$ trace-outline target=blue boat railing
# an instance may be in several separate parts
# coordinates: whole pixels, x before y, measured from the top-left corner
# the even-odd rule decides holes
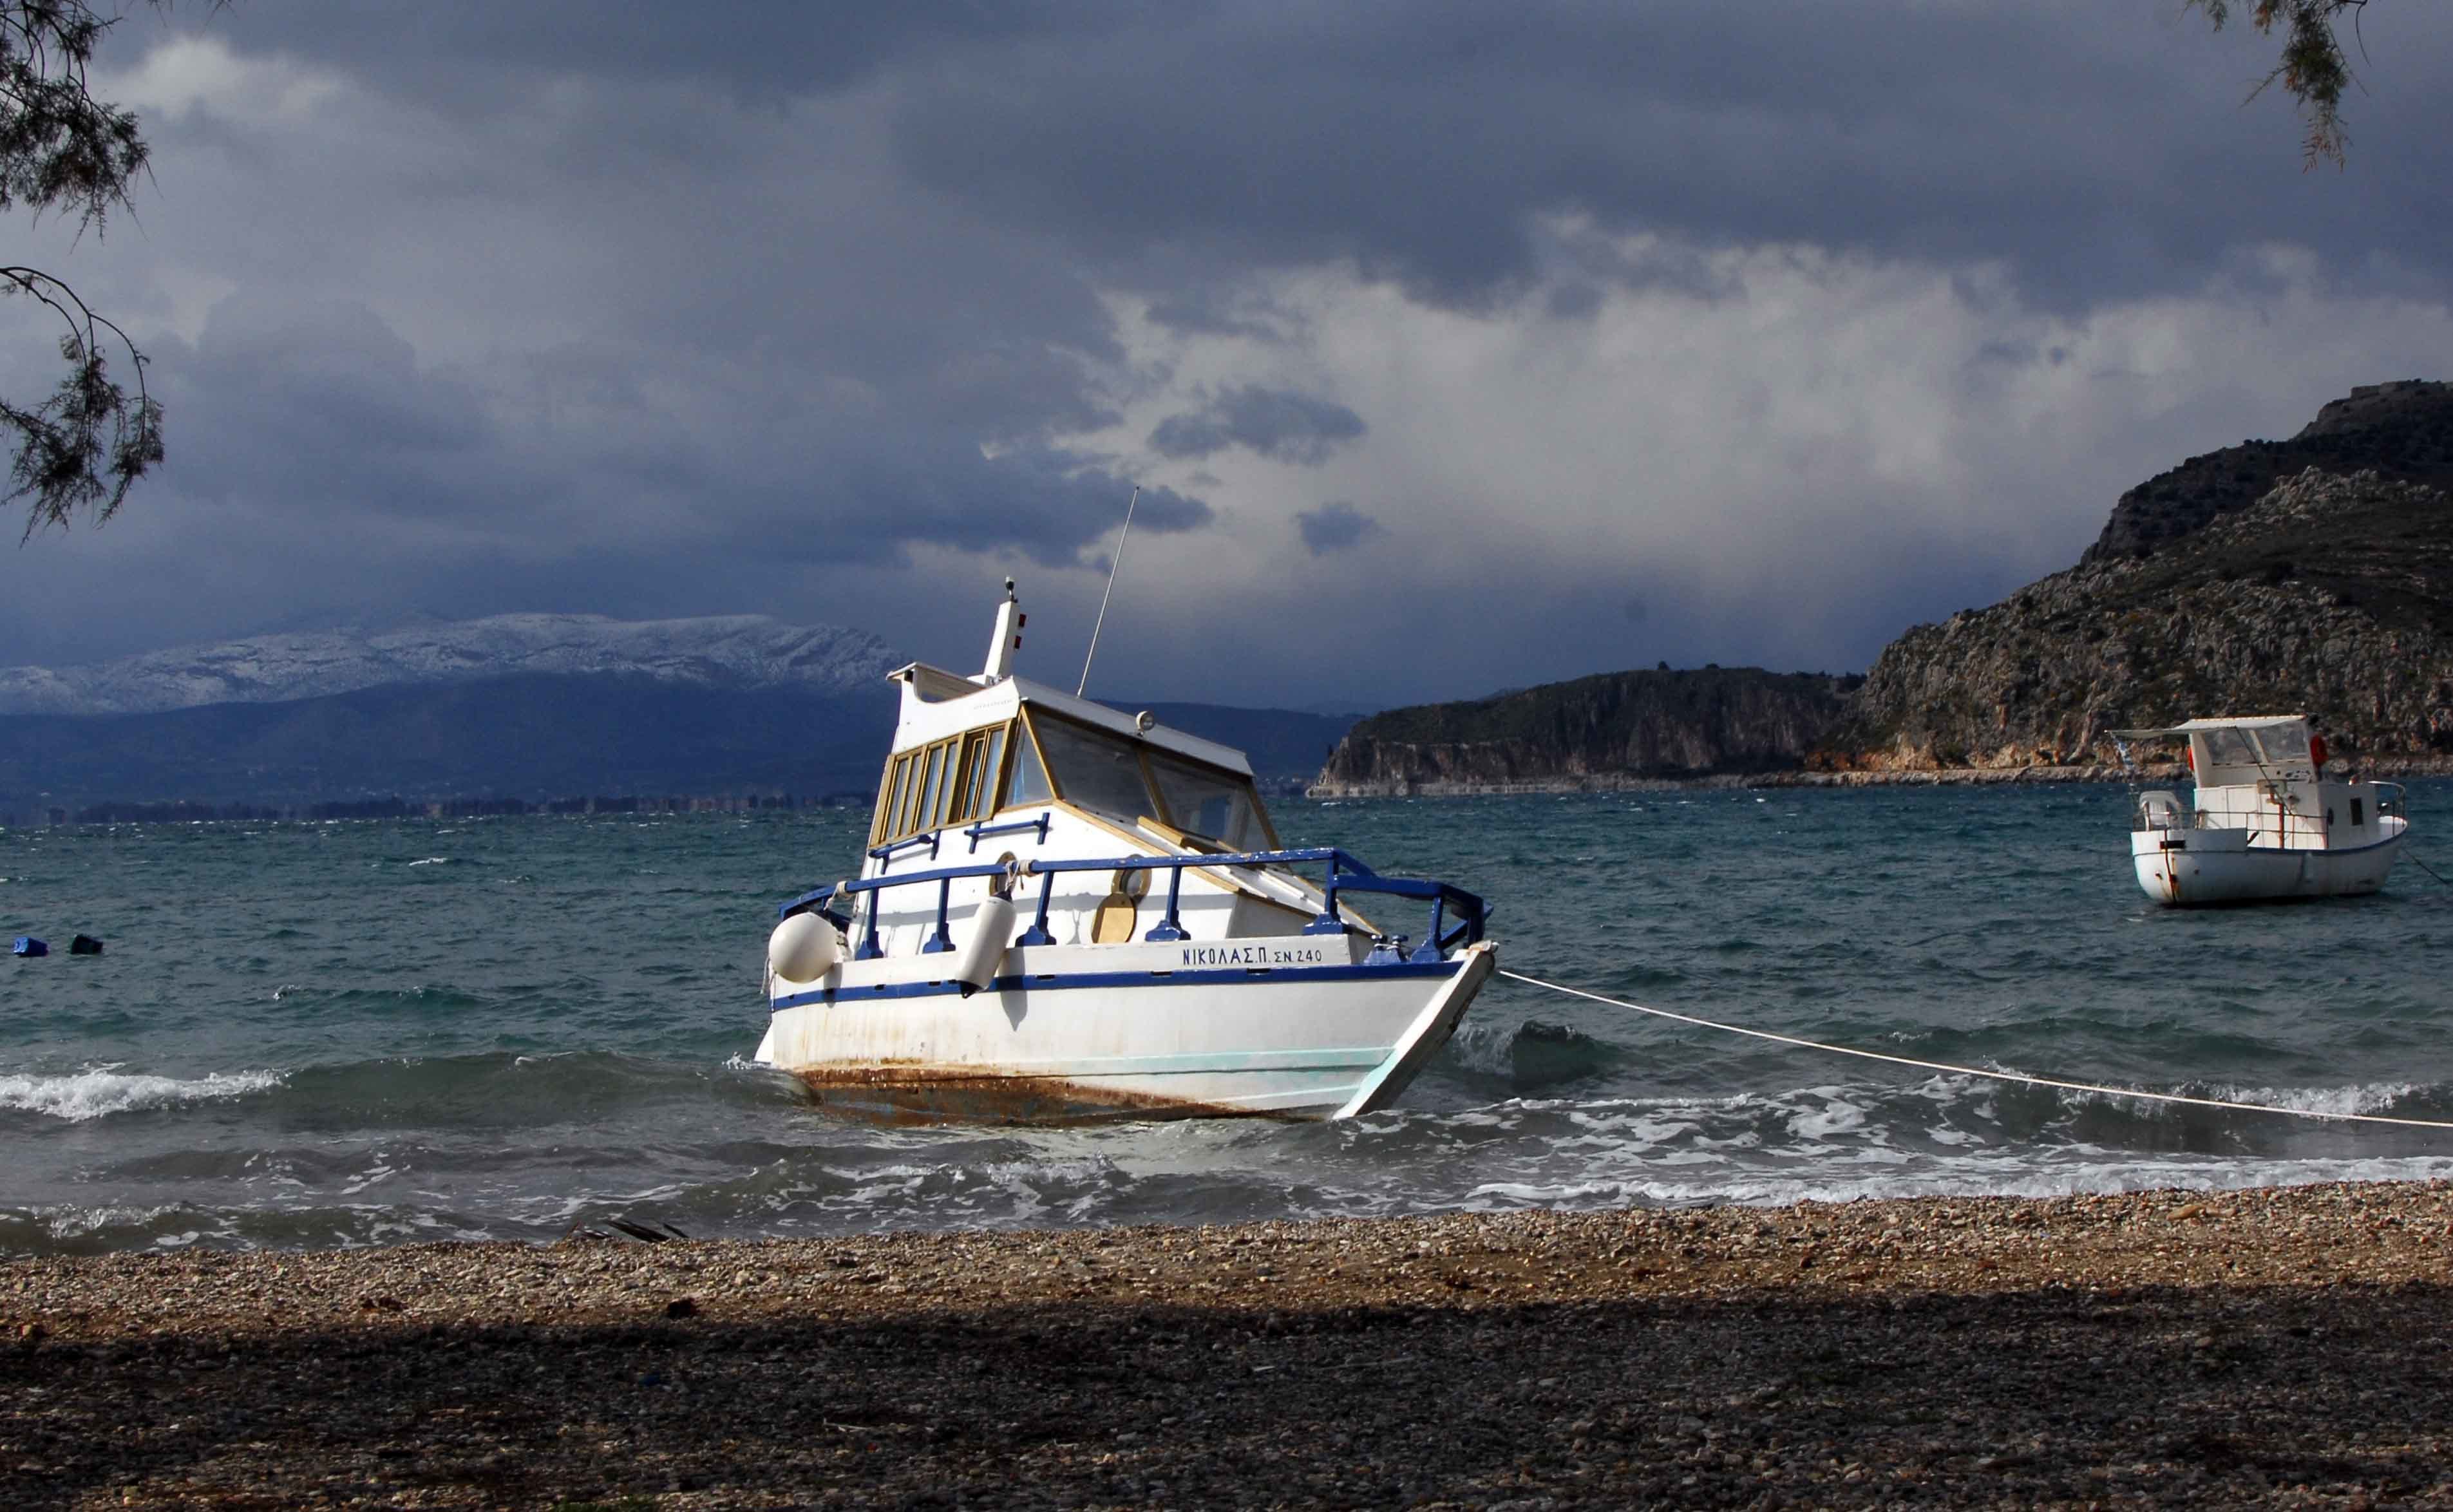
[[[778,906],[779,918],[815,911],[848,932],[853,919],[827,906],[836,900],[900,887],[936,884],[939,891],[935,930],[921,947],[924,954],[951,950],[948,916],[952,883],[965,879],[1096,871],[1168,871],[1166,915],[1143,938],[1153,943],[1189,939],[1180,916],[1181,884],[1185,868],[1326,865],[1322,910],[1301,931],[1309,935],[1344,934],[1348,926],[1340,911],[1340,893],[1364,891],[1429,902],[1430,925],[1423,945],[1406,959],[1437,962],[1457,945],[1478,943],[1485,935],[1490,907],[1479,895],[1443,882],[1382,876],[1341,848],[1317,847],[1273,851],[1161,856],[1137,855],[1088,860],[1036,860],[1012,864],[975,864],[846,882],[808,892]],[[1012,943],[1016,945],[1053,945],[1047,922],[1054,886],[1042,887],[1033,923]],[[871,907],[854,959],[873,959],[885,954],[877,939],[877,908]]]

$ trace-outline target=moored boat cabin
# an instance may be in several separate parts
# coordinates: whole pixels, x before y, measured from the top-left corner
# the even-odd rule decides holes
[[[1138,856],[1230,855],[1275,851],[1280,844],[1245,756],[1232,748],[1011,675],[1010,661],[1017,618],[1008,600],[986,668],[970,678],[915,662],[888,675],[902,686],[901,710],[868,837],[862,880],[984,863],[1046,863]],[[1322,887],[1280,865],[1246,865],[1146,869],[1058,870],[1010,879],[956,879],[942,903],[927,885],[864,893],[850,931],[858,957],[925,953],[947,925],[955,934],[991,887],[1007,887],[1030,927],[1017,944],[1104,945],[1147,940],[1221,941],[1302,934],[1326,912]],[[1338,916],[1370,941],[1369,925],[1348,908]]]
[[[2179,737],[2186,741],[2187,762],[2195,782],[2193,812],[2169,789],[2141,794],[2135,829],[2210,829],[2246,832],[2246,846],[2258,848],[2337,850],[2375,845],[2401,829],[2402,788],[2394,784],[2333,780],[2323,776],[2328,752],[2303,714],[2195,719],[2159,729],[2118,732],[2125,738]]]

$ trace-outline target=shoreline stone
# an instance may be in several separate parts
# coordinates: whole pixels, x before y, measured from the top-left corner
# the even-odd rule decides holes
[[[2012,1506],[2166,1502],[2309,1506],[2453,1502],[2453,1184],[2434,1183],[1576,1213],[1541,1212],[1049,1232],[959,1232],[788,1241],[424,1245],[344,1252],[172,1253],[0,1263],[0,1499],[9,1504],[760,1507],[824,1505],[1894,1505]]]

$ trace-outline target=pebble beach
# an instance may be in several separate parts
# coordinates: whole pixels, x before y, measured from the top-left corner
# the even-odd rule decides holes
[[[702,1509],[819,1506],[2003,1506],[2453,1504],[2453,1184],[2431,1182],[2026,1199],[2002,1198],[875,1237],[782,1242],[648,1242],[585,1230],[554,1245],[449,1244],[340,1251],[179,1252],[21,1260],[0,1264],[0,1504],[15,1507],[514,1507]]]

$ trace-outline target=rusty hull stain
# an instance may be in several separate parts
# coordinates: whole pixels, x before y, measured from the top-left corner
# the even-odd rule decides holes
[[[1110,1091],[1055,1078],[1007,1075],[972,1068],[939,1067],[908,1063],[882,1065],[797,1068],[791,1073],[802,1082],[817,1104],[829,1112],[890,1125],[955,1124],[1065,1124],[1147,1119],[1283,1117],[1226,1105]]]

